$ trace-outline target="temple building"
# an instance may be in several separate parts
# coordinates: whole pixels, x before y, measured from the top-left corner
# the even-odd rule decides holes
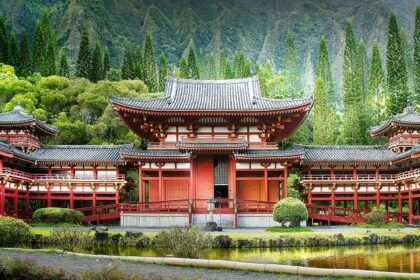
[[[305,119],[314,104],[313,98],[291,99],[270,99],[262,97],[258,77],[230,80],[189,80],[169,77],[163,97],[148,99],[133,99],[112,97],[110,101],[114,109],[132,131],[147,142],[147,149],[136,149],[131,145],[75,146],[61,145],[47,146],[42,144],[43,137],[53,137],[59,132],[54,128],[23,112],[20,107],[0,116],[0,214],[29,218],[34,208],[54,206],[75,208],[85,213],[85,221],[98,222],[119,219],[122,226],[163,227],[175,225],[203,225],[212,220],[224,227],[264,227],[274,225],[271,208],[280,199],[288,196],[287,178],[291,171],[301,176],[300,191],[307,205],[311,222],[330,223],[355,223],[365,221],[365,215],[373,207],[386,207],[388,219],[409,223],[420,221],[420,132],[420,115],[412,107],[371,130],[372,136],[388,138],[388,146],[308,146],[296,145],[287,150],[279,149],[279,144],[289,138]],[[128,171],[137,171],[138,202],[128,201],[121,195],[127,183]]]

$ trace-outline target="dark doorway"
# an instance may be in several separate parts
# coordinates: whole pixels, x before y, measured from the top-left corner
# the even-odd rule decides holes
[[[226,185],[215,185],[214,190],[214,196],[216,199],[219,198],[228,198],[228,186]]]

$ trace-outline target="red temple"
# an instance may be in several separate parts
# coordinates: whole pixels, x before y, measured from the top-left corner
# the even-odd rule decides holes
[[[18,108],[11,112],[0,114],[0,171],[0,215],[13,215],[19,217],[29,217],[34,208],[49,206],[77,208],[85,213],[87,221],[100,221],[119,218],[123,226],[161,227],[192,224],[201,225],[213,220],[223,227],[263,227],[275,224],[271,214],[273,205],[280,199],[288,195],[287,178],[290,171],[301,172],[303,194],[312,221],[350,223],[365,221],[364,215],[374,206],[385,205],[389,219],[412,223],[420,219],[420,170],[419,165],[420,114],[410,108],[370,131],[373,136],[389,137],[389,146],[295,146],[288,150],[278,150],[278,143],[290,137],[303,121],[312,107],[313,99],[268,99],[262,97],[257,77],[243,79],[208,81],[168,78],[164,97],[148,99],[111,98],[112,106],[129,127],[149,144],[146,150],[134,149],[132,145],[94,146],[45,146],[41,144],[42,137],[56,135],[56,129],[24,113]],[[138,171],[138,202],[127,202],[119,195],[127,183],[126,174],[129,169]]]

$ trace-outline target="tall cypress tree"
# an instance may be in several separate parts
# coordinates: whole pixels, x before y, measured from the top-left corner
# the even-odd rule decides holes
[[[209,78],[213,80],[217,79],[216,61],[215,55],[214,52],[211,52],[209,62]]]
[[[189,78],[189,72],[187,60],[182,56],[180,60],[179,73],[180,78]]]
[[[330,104],[335,104],[334,91],[333,78],[332,80],[331,68],[329,60],[329,56],[328,51],[326,39],[323,35],[321,38],[318,57],[317,61],[316,70],[316,75],[317,77],[321,77],[324,82],[325,91],[326,91],[329,103]]]
[[[109,70],[110,70],[111,66],[111,64],[109,50],[107,47],[105,47],[104,52],[102,67],[103,73],[102,72],[102,77],[105,79]]]
[[[33,71],[36,72],[41,73],[43,70],[45,57],[46,53],[43,36],[42,28],[41,23],[37,20],[35,27],[34,41],[33,44],[34,44],[33,49]]]
[[[56,61],[55,44],[52,40],[48,42],[47,47],[46,55],[44,63],[44,68],[43,75],[49,76],[51,75],[55,75],[56,73]]]
[[[16,34],[13,32],[12,31],[10,38],[8,46],[9,50],[8,51],[8,60],[7,58],[8,64],[9,64],[15,67],[17,67],[19,63],[19,56],[17,44]]]
[[[121,70],[122,74],[122,79],[128,80],[129,79],[133,79],[134,77],[134,67],[133,63],[132,52],[130,44],[127,43],[125,47],[125,49],[123,63]]]
[[[143,57],[142,53],[141,46],[137,46],[135,52],[134,63],[134,67],[135,77],[141,80],[143,80],[143,75],[142,71],[143,67]]]
[[[162,52],[160,56],[159,63],[159,91],[162,92],[164,91],[167,79],[168,73],[168,66],[166,57],[164,53]]]
[[[334,132],[335,128],[335,109],[329,104],[328,95],[325,89],[324,85],[324,81],[321,76],[318,76],[315,88],[314,95],[316,102],[314,103],[313,116],[313,144],[335,144],[335,136]]]
[[[206,72],[205,57],[204,52],[202,48],[199,49],[198,60],[198,66],[199,78],[202,79],[208,78],[207,71]]]
[[[369,128],[368,115],[370,114],[367,102],[368,88],[368,78],[369,64],[366,51],[366,48],[363,40],[360,40],[358,47],[358,66],[361,77],[360,76],[361,90],[361,98],[360,103],[361,101],[360,114],[360,125],[362,141],[364,144],[370,138],[368,132]]]
[[[414,90],[413,103],[418,104],[420,104],[420,6],[417,6],[416,10],[415,21],[415,26],[413,38],[413,70]]]
[[[341,142],[345,144],[361,144],[363,140],[361,133],[360,113],[361,103],[361,69],[359,61],[357,48],[351,23],[347,20],[346,27],[346,32],[344,56],[343,69],[343,100],[344,106]]]
[[[8,55],[8,39],[7,32],[5,26],[5,21],[3,17],[1,15],[0,17],[0,63],[7,63]]]
[[[230,62],[229,59],[224,59],[224,67],[223,65],[224,73],[224,79],[233,79],[234,77],[234,75],[232,67]]]
[[[305,60],[303,68],[302,77],[302,81],[304,93],[305,96],[310,96],[314,94],[315,84],[315,76],[314,69],[312,61],[312,57],[311,50],[308,50],[305,57]],[[325,86],[324,89],[325,91]]]
[[[144,81],[145,83],[148,87],[150,92],[156,92],[158,88],[157,76],[156,65],[155,54],[154,56],[153,40],[151,34],[148,34],[146,37],[144,46],[143,69]]]
[[[31,57],[29,43],[29,36],[27,32],[23,31],[21,35],[19,53],[19,62],[17,74],[20,76],[26,77],[30,75],[32,71],[31,61]]]
[[[293,35],[289,31],[286,39],[285,50],[283,65],[283,72],[285,76],[285,90],[289,97],[298,97],[302,96],[302,86],[300,78],[300,70],[299,63],[297,58]]]
[[[69,73],[69,69],[68,60],[66,54],[63,52],[61,56],[60,62],[59,75],[67,78],[71,75]]]
[[[103,68],[102,60],[101,47],[99,41],[97,41],[91,57],[90,72],[89,77],[90,81],[94,82],[95,83],[104,78],[103,73],[102,66]]]
[[[407,106],[409,93],[408,84],[408,76],[406,62],[406,57],[398,26],[396,17],[394,13],[391,13],[389,20],[388,40],[387,49],[387,78],[390,100],[389,98],[388,109],[390,115],[394,115],[402,112],[405,107]]]
[[[219,58],[219,64],[218,79],[225,79],[225,70],[224,66],[225,68],[225,62],[226,64],[225,59],[226,61],[225,56],[223,50],[221,50]]]
[[[386,111],[387,97],[387,86],[385,76],[383,69],[381,60],[379,47],[377,42],[374,42],[372,49],[372,54],[371,65],[369,70],[368,87],[367,106],[369,114],[368,115],[368,125],[370,126],[377,125],[383,121],[387,118]]]
[[[88,31],[85,27],[83,30],[79,48],[78,57],[76,65],[76,76],[78,77],[85,78],[89,78],[89,74],[91,57],[89,45],[89,36]]]
[[[188,61],[187,59],[188,66],[189,78],[195,79],[199,79],[200,75],[197,64],[196,59],[195,53],[193,48],[191,46],[188,53]]]

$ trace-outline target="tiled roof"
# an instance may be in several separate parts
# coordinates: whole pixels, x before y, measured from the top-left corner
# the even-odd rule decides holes
[[[244,152],[239,152],[234,154],[236,155],[234,156],[256,157],[254,158],[267,157],[285,157],[298,156],[302,156],[303,154],[302,150],[298,149],[283,150],[273,149],[271,150],[248,150]]]
[[[0,150],[13,154],[14,157],[16,157],[32,162],[34,162],[34,160],[32,156],[24,152],[18,148],[12,146],[6,143],[2,142],[0,142]]]
[[[219,138],[221,139],[216,138],[212,139],[212,138],[185,138],[179,140],[176,145],[179,149],[192,150],[208,149],[206,150],[223,149],[236,150],[245,149],[249,146],[247,142],[244,138],[232,138],[234,139],[226,138]]]
[[[415,126],[420,127],[420,113],[416,111],[413,107],[409,107],[405,108],[403,113],[396,115],[392,117],[388,120],[384,122],[377,126],[371,128],[370,133],[371,131],[371,134],[377,135],[385,131],[390,127],[391,127],[395,124],[394,123],[402,125]]]
[[[412,148],[407,151],[400,154],[398,154],[394,157],[393,161],[397,161],[402,160],[406,158],[410,158],[411,156],[415,154],[420,153],[420,144],[413,146]]]
[[[0,114],[0,127],[3,126],[15,126],[20,124],[24,124],[32,122],[34,122],[40,127],[47,132],[51,134],[56,134],[58,131],[58,129],[43,122],[35,118],[33,115],[27,114],[23,111],[22,107],[18,106],[11,111],[3,113]]]
[[[363,162],[367,163],[376,162],[391,162],[392,160],[397,154],[391,151],[385,146],[344,146],[346,145],[338,146],[331,146],[311,145],[313,146],[296,145],[294,149],[302,150],[304,154],[303,162],[329,162],[333,163],[350,162]]]
[[[123,152],[132,149],[133,145],[56,145],[52,146],[44,146],[34,152],[30,153],[30,157],[31,155],[37,163],[54,162],[73,162],[78,163],[83,162],[118,163],[122,163],[123,161],[121,154]]]
[[[202,112],[217,111],[256,111],[289,109],[312,104],[313,98],[303,99],[268,99],[262,97],[259,82],[257,77],[229,80],[194,80],[169,77],[166,85],[164,97],[149,99],[133,99],[113,97],[110,99],[112,103],[138,109],[148,110],[171,111],[198,111]]]
[[[174,162],[180,161],[185,162],[190,159],[191,154],[187,152],[182,152],[177,149],[159,149],[139,150],[131,149],[133,150],[128,150],[121,155],[126,159],[143,160],[148,160],[153,159],[153,161],[158,161],[167,162],[176,161]]]

